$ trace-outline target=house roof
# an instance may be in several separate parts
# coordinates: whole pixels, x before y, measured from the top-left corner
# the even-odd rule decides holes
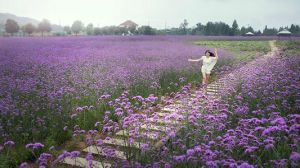
[[[246,35],[255,35],[251,32],[247,32]]]
[[[281,31],[276,34],[291,34],[291,32],[285,29]]]
[[[119,25],[119,26],[132,27],[138,26],[139,25],[134,22],[130,20],[128,20],[124,22]]]

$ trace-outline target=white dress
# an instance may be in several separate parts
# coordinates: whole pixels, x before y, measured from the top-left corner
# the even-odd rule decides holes
[[[204,56],[202,56],[201,59],[203,60],[203,64],[201,70],[203,73],[210,74],[211,72],[211,71],[217,62],[217,57],[213,57],[209,56],[210,57]]]

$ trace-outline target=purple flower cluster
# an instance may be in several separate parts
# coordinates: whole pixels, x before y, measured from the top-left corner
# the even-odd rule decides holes
[[[27,143],[25,147],[28,149],[32,149],[33,150],[42,148],[45,146],[41,143],[29,143],[28,145]]]

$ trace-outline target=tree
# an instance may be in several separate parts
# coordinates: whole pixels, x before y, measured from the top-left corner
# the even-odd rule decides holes
[[[91,23],[87,25],[86,30],[87,34],[89,35],[93,35],[94,31],[93,28],[93,24]]]
[[[192,32],[193,35],[204,35],[205,25],[200,24],[202,23],[197,23],[196,26],[197,27],[193,29]]]
[[[264,31],[263,29],[263,35],[271,36],[272,35],[276,35],[278,31],[277,30],[276,28],[269,29],[266,24]]]
[[[240,32],[241,35],[245,35],[247,33],[247,29],[243,26],[242,25]]]
[[[142,26],[138,28],[138,32],[139,34],[148,35],[155,35],[155,29],[154,29],[150,26]]]
[[[187,29],[188,23],[186,19],[184,19],[183,23],[181,23],[179,28],[182,32],[183,34],[187,34]]]
[[[48,32],[48,33],[52,30],[51,27],[50,21],[46,19],[43,19],[38,25],[38,30],[42,33],[42,37],[44,34],[44,32]]]
[[[238,35],[239,33],[239,28],[236,20],[234,20],[232,26],[232,35]]]
[[[63,31],[70,35],[72,32],[71,27],[69,26],[64,26],[63,30],[65,30]]]
[[[289,30],[295,35],[300,35],[300,29],[299,25],[295,25],[293,30]]]
[[[214,35],[215,30],[214,26],[215,27],[213,22],[207,22],[207,23],[205,27],[205,35]]]
[[[33,24],[29,23],[24,26],[24,30],[27,34],[31,35],[36,29],[36,28]]]
[[[84,27],[83,23],[81,21],[77,20],[75,21],[74,21],[71,28],[73,32],[74,34],[75,32],[75,36],[76,35],[82,31]]]
[[[101,35],[102,33],[102,32],[101,28],[97,27],[95,27],[94,30],[93,34],[96,35]]]
[[[250,32],[254,33],[254,29],[250,26],[249,26],[246,28],[246,32]]]
[[[254,33],[259,36],[260,35],[262,34],[260,30],[259,30],[256,32]]]
[[[11,34],[12,36],[15,32],[16,34],[19,30],[19,26],[18,23],[14,20],[11,19],[7,19],[5,25],[5,30],[6,32]]]

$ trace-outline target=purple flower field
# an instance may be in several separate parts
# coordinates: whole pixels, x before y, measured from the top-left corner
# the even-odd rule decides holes
[[[188,58],[198,58],[209,47],[193,45],[191,41],[201,39],[201,37],[167,36],[142,36],[128,37],[106,36],[104,37],[7,38],[0,39],[0,111],[1,115],[0,132],[0,161],[4,160],[5,165],[28,167],[33,160],[40,166],[58,165],[58,161],[66,157],[77,158],[83,154],[76,149],[70,152],[55,148],[71,138],[84,140],[87,146],[94,144],[101,147],[105,140],[109,140],[118,130],[125,129],[129,131],[130,136],[126,141],[131,145],[148,136],[151,132],[141,135],[140,130],[143,124],[159,118],[153,111],[160,106],[156,103],[173,104],[176,98],[187,96],[193,83],[200,83],[200,64],[192,64],[187,61]],[[172,120],[183,121],[184,125],[178,125],[179,131],[173,131],[172,126],[165,128],[170,139],[158,149],[152,150],[152,141],[144,141],[141,152],[128,151],[135,156],[128,162],[115,161],[115,166],[150,167],[297,167],[300,162],[299,143],[300,105],[299,56],[259,58],[245,65],[231,67],[227,63],[235,59],[234,54],[224,49],[219,49],[220,60],[217,69],[218,75],[231,70],[235,77],[222,88],[222,101],[215,101],[199,104],[207,96],[202,92],[197,92],[196,98],[186,102],[191,109],[187,116],[183,115],[186,109],[181,109],[165,117],[166,121]],[[89,152],[84,158],[90,163],[96,157]],[[107,148],[110,157],[114,156],[114,150]],[[169,94],[175,99],[164,98]],[[235,86],[234,80],[241,84]],[[96,134],[106,135],[100,138]],[[140,111],[147,111],[143,115]]]
[[[48,138],[56,140],[52,144],[61,143],[70,137],[70,133],[61,129],[68,125],[78,123],[86,125],[88,120],[91,125],[104,115],[105,105],[99,105],[97,101],[103,94],[110,94],[114,98],[119,95],[122,88],[131,88],[131,93],[145,96],[151,93],[160,94],[171,93],[189,81],[198,80],[200,83],[200,64],[190,64],[186,59],[191,58],[198,58],[208,48],[195,45],[190,41],[196,37],[169,37],[160,36],[152,37],[142,36],[132,37],[106,36],[104,37],[64,37],[42,38],[0,38],[0,109],[1,115],[0,132],[1,136],[0,144],[13,140],[18,145],[39,141],[43,141]],[[87,120],[78,119],[72,122],[71,116],[78,107],[91,105],[97,107]],[[220,49],[220,56],[221,60],[233,59],[233,54],[228,51]]]

